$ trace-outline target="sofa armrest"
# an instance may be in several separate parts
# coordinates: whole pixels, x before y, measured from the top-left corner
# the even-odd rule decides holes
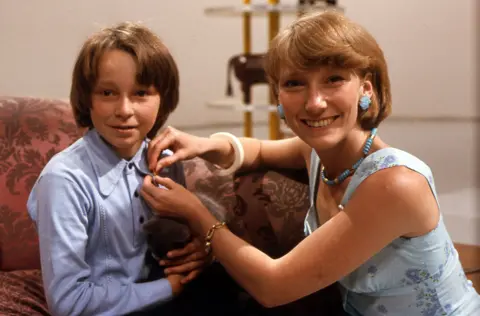
[[[20,270],[11,272],[0,271],[0,315],[50,315],[45,298],[40,270]]]

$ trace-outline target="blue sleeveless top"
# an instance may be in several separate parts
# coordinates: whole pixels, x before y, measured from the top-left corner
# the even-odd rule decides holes
[[[339,280],[345,310],[350,316],[441,316],[461,316],[480,315],[480,297],[464,273],[456,250],[444,224],[441,213],[437,228],[424,235],[413,238],[397,238],[350,274]],[[423,175],[427,180],[438,204],[438,200],[431,170],[426,164],[409,153],[393,148],[384,148],[373,153],[365,158],[352,177],[340,205],[346,205],[358,185],[366,178],[379,170],[396,166],[404,166]],[[310,207],[305,220],[305,235],[311,234],[318,226],[317,214],[315,203],[318,187],[318,175],[320,160],[316,152],[312,150],[310,173]]]

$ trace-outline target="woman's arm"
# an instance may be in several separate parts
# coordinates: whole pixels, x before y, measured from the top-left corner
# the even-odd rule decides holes
[[[227,168],[233,163],[235,156],[234,149],[228,138],[224,137],[207,138],[203,137],[199,137],[179,131],[169,126],[150,142],[148,152],[149,169],[157,171],[180,160],[190,159],[198,156],[214,164]],[[253,138],[238,138],[244,150],[245,155],[241,170],[249,170],[256,169],[260,167],[275,168],[289,168],[298,169],[305,168],[307,159],[309,159],[311,148],[298,137],[279,140],[260,140]],[[167,148],[171,149],[175,153],[167,157],[161,157],[160,153]]]
[[[29,213],[36,222],[39,237],[42,272],[45,291],[48,305],[54,315],[97,315],[101,314],[120,315],[144,309],[168,300],[172,298],[172,287],[167,279],[163,279],[141,284],[130,283],[121,285],[117,283],[104,280],[101,285],[91,278],[91,268],[85,260],[87,243],[92,242],[89,238],[89,223],[88,214],[93,203],[82,191],[77,184],[60,175],[48,173],[41,177],[33,189],[28,202]]]
[[[420,175],[400,167],[380,171],[368,178],[360,185],[343,211],[334,217],[301,242],[289,253],[278,259],[273,259],[236,236],[227,229],[222,228],[215,231],[212,243],[214,254],[235,280],[257,299],[262,304],[269,307],[288,303],[317,291],[346,276],[395,239],[403,235],[428,227],[433,229],[438,221],[436,204],[425,179]],[[164,214],[186,217],[196,231],[204,236],[216,221],[202,205],[187,191],[164,178],[157,179],[171,190],[157,190],[145,181],[141,193],[152,207]]]
[[[291,138],[278,140],[260,140],[253,138],[239,138],[245,153],[245,158],[241,170],[253,170],[260,167],[273,168],[282,168],[301,169],[306,167],[306,162],[310,154],[311,148],[298,137]]]

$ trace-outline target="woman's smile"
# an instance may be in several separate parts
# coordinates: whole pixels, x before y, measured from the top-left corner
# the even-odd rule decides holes
[[[302,122],[303,123],[309,127],[314,128],[322,128],[326,127],[330,125],[337,119],[341,116],[340,115],[337,115],[325,118],[324,118],[317,120],[311,120],[303,119],[301,120]]]

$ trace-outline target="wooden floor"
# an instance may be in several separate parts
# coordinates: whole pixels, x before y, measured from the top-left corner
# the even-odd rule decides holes
[[[479,270],[475,272],[467,274],[467,278],[473,282],[474,286],[479,293],[480,291],[480,246],[478,245],[473,246],[471,245],[455,244],[455,248],[456,248],[459,254],[460,260],[465,271],[467,272],[470,270]]]

